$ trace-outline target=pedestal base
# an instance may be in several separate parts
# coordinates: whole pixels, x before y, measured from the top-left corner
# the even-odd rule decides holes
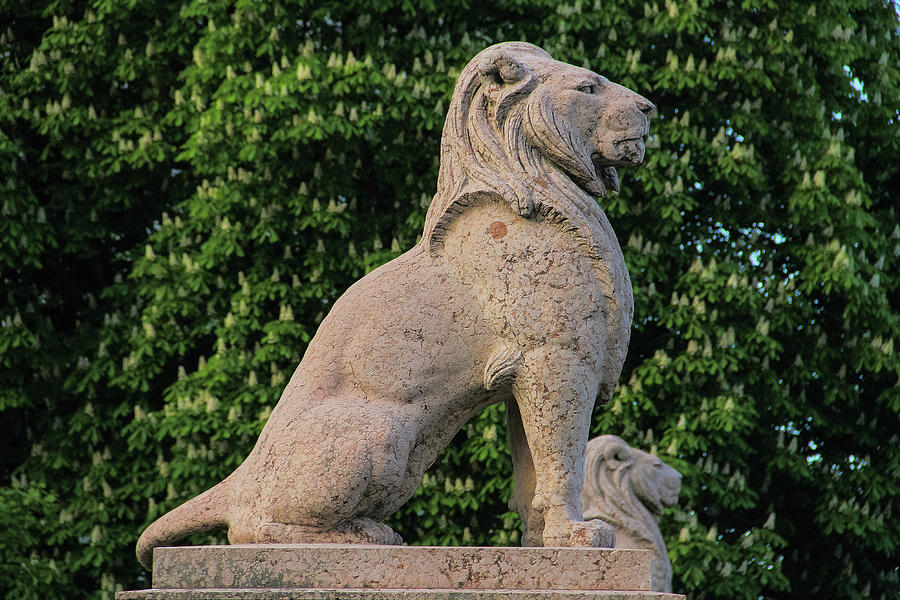
[[[652,592],[651,560],[648,551],[593,548],[433,547],[320,544],[255,544],[249,545],[156,548],[154,553],[153,589],[117,593],[116,600],[527,600],[684,600],[684,596]]]

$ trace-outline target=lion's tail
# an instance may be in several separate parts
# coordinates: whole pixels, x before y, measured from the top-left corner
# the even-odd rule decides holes
[[[207,491],[184,503],[153,522],[142,534],[137,542],[136,554],[139,561],[148,571],[152,565],[154,547],[168,545],[190,534],[203,532],[227,525],[227,505],[228,501],[227,486],[228,478]]]

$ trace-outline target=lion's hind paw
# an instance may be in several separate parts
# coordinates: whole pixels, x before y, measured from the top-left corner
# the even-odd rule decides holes
[[[388,526],[365,517],[358,517],[331,527],[304,526],[300,525],[279,523],[263,523],[252,540],[258,543],[330,543],[355,544],[402,545],[402,537]],[[232,541],[232,543],[247,543],[242,541],[238,542]]]

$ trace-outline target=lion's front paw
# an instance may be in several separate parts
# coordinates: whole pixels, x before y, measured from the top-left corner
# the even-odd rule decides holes
[[[615,547],[615,541],[616,537],[615,530],[612,526],[604,521],[597,519],[587,521],[571,523],[569,536],[570,546],[583,546],[611,548]]]
[[[545,530],[543,538],[544,546],[583,547],[600,547],[611,548],[615,547],[615,529],[607,523],[598,519],[586,521],[569,521],[567,527],[560,527],[550,531]]]

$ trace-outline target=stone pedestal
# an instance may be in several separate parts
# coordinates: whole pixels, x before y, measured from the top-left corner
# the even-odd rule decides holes
[[[224,600],[229,599],[286,600],[685,600],[681,595],[652,592],[651,556],[649,551],[594,548],[437,547],[324,544],[255,544],[245,545],[156,548],[154,555],[152,589],[117,593],[116,600]]]

